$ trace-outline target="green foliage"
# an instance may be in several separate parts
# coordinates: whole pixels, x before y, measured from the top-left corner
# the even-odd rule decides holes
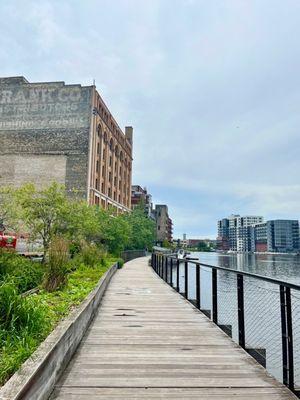
[[[81,246],[81,250],[79,255],[79,259],[81,260],[83,264],[89,267],[94,267],[97,265],[105,265],[105,261],[106,253],[103,248],[101,248],[98,246],[94,244],[88,244],[87,242],[83,242]]]
[[[41,282],[43,278],[44,269],[42,265],[34,262],[25,258],[20,256],[13,252],[2,250],[4,251],[0,251],[0,283],[6,281],[13,282],[17,289],[19,293],[22,293],[38,286]]]
[[[165,239],[162,244],[162,247],[165,248],[172,248],[172,247],[171,243],[167,240]]]
[[[36,349],[41,342],[64,316],[69,314],[70,310],[81,303],[86,297],[95,287],[99,281],[100,277],[105,273],[109,266],[117,260],[114,259],[104,265],[96,265],[93,267],[88,267],[83,264],[79,265],[76,270],[69,273],[67,282],[61,289],[51,292],[42,289],[38,294],[25,297],[20,296],[16,287],[10,284],[5,284],[0,287],[0,385],[4,383],[21,365]]]
[[[102,209],[97,209],[97,216],[99,224],[99,230],[101,238],[101,242],[106,246],[109,252],[115,255],[119,255],[126,247],[129,243],[131,236],[132,231],[125,214],[115,214],[110,210],[107,211]]]
[[[131,228],[131,233],[129,242],[126,248],[135,250],[136,249],[140,249],[151,248],[155,240],[155,222],[147,217],[144,212],[144,209],[137,207],[132,212],[125,215],[124,217],[127,222]]]
[[[204,252],[208,252],[213,250],[208,243],[204,242],[199,242],[197,248],[198,251]]]
[[[37,347],[40,342],[49,332],[51,327],[51,323],[48,317],[48,308],[38,300],[36,296],[23,297],[18,293],[18,288],[9,282],[0,286],[0,385],[20,366]]]
[[[52,240],[50,244],[48,261],[46,265],[46,270],[44,283],[43,285],[46,290],[50,292],[55,290],[62,286],[66,284],[67,278],[68,267],[69,253],[69,244],[67,240],[60,236],[55,236]]]

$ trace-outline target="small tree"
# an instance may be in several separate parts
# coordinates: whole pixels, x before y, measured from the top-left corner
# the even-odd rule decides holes
[[[65,217],[69,209],[69,202],[66,196],[65,187],[56,183],[52,183],[49,187],[38,191],[33,184],[26,184],[15,192],[14,196],[21,210],[20,216],[30,233],[31,240],[35,240],[41,237],[43,244],[43,256],[44,262],[51,241],[54,236],[66,230],[66,221]]]
[[[119,256],[128,244],[130,240],[132,232],[131,227],[125,215],[121,214],[118,215],[111,210],[98,209],[97,211],[99,226],[100,227],[99,234],[101,238],[102,243],[106,245],[108,249],[111,253]]]
[[[20,208],[19,208],[14,195],[15,192],[13,188],[9,187],[2,187],[0,190],[0,232],[6,230],[10,230],[14,231],[18,229],[19,225],[20,215]]]
[[[146,216],[143,207],[136,207],[133,211],[125,216],[124,217],[131,227],[132,232],[130,238],[127,248],[130,249],[140,249],[151,248],[155,240],[155,222]]]

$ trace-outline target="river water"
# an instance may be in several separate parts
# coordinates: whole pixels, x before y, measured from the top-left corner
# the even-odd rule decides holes
[[[300,285],[300,255],[278,255],[243,253],[237,254],[224,254],[212,252],[211,253],[205,252],[191,253],[191,256],[199,258],[200,262],[211,265],[225,267],[274,278]]]
[[[266,356],[266,366],[269,372],[274,375],[277,379],[282,380],[282,354],[281,321],[279,287],[280,286],[252,278],[244,277],[245,334],[247,348],[256,349]],[[241,254],[200,253],[191,253],[190,257],[197,257],[201,263],[233,269],[270,277],[300,285],[300,256],[288,255]],[[232,339],[238,343],[237,298],[237,282],[235,273],[218,270],[218,324],[229,326],[232,330]],[[300,386],[300,291],[291,290],[292,304],[295,375],[296,386]],[[207,267],[200,267],[200,279],[201,309],[211,310],[212,306],[212,278],[211,269]],[[195,299],[196,275],[195,266],[189,262],[188,277],[188,291],[190,299]],[[180,264],[180,292],[184,292],[184,263]],[[176,286],[176,268],[173,268],[173,285]]]

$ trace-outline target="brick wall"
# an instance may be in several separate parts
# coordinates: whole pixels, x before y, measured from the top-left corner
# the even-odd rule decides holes
[[[39,185],[44,185],[54,180],[65,184],[68,190],[76,188],[82,197],[86,197],[87,191],[88,157],[91,111],[91,105],[92,87],[83,87],[79,85],[66,85],[62,82],[36,83],[30,84],[22,77],[0,79],[0,186],[8,184],[19,185],[27,181],[31,181]]]

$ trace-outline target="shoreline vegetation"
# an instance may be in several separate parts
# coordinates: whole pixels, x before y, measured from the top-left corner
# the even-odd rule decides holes
[[[17,254],[13,251],[0,250],[0,387],[8,380],[32,354],[60,321],[82,302],[95,287],[104,273],[117,261],[122,266],[123,260],[119,257],[124,250],[131,250],[151,248],[155,238],[154,223],[145,216],[143,206],[128,214],[118,214],[113,210],[103,210],[80,201],[67,197],[63,186],[54,183],[39,192],[33,185],[26,185],[18,189],[5,188],[0,190],[0,200],[1,204],[0,219],[11,231],[27,233],[32,241],[39,240],[43,241],[43,259],[41,263],[30,260]]]

